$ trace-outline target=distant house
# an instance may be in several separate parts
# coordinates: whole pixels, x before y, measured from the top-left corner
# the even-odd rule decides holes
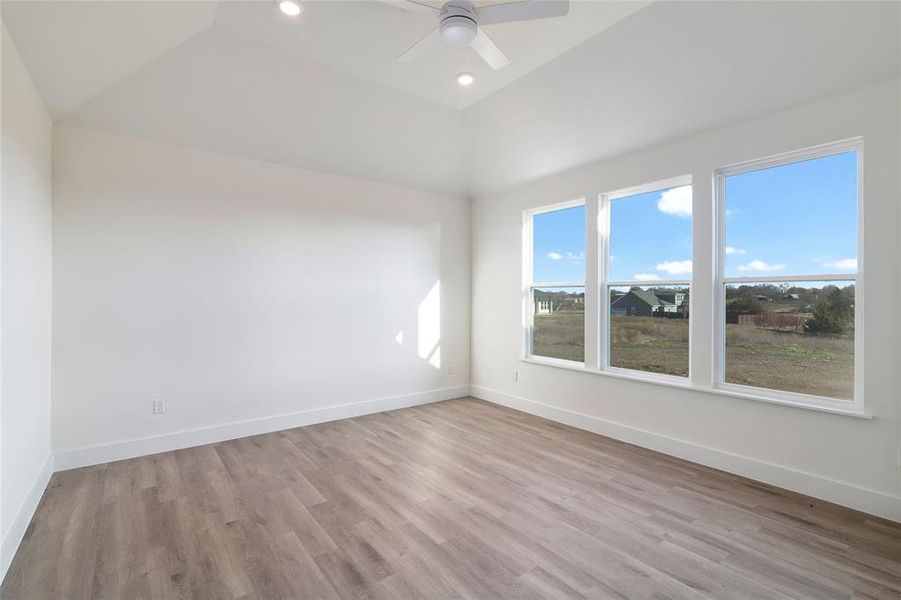
[[[666,289],[655,289],[643,290],[639,288],[634,288],[627,292],[615,292],[611,299],[611,313],[615,315],[632,316],[652,316],[679,315],[687,319],[689,308],[689,294],[685,291]]]
[[[678,313],[678,307],[675,303],[661,298],[655,292],[650,290],[633,289],[624,295],[614,300],[611,304],[611,314],[625,316],[652,316],[665,313]]]
[[[574,293],[549,292],[536,290],[533,299],[535,315],[548,315],[556,313],[575,312],[584,312],[584,294]]]
[[[547,298],[541,298],[535,297],[535,315],[548,315],[555,311],[556,309],[553,299]]]
[[[669,302],[677,306],[681,306],[687,297],[686,293],[681,291],[667,290],[652,290],[655,295],[662,300]]]
[[[774,300],[773,299],[766,295],[761,294],[757,294],[756,296],[755,294],[755,299],[760,302],[771,302]]]
[[[798,300],[800,299],[800,295],[796,293],[787,293],[789,294],[785,294],[783,298],[787,300]]]

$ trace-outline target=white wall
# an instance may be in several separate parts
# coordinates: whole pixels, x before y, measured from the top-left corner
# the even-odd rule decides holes
[[[477,198],[473,210],[473,393],[688,458],[901,520],[901,471],[898,466],[899,426],[899,343],[898,330],[899,198],[899,82],[895,80],[761,119],[738,124],[574,170],[492,196]],[[710,355],[712,298],[711,223],[712,171],[717,167],[859,135],[864,137],[865,316],[865,406],[876,418],[867,420],[565,370],[521,362],[521,210],[686,174],[694,175],[694,277],[692,297],[693,319],[697,334],[692,343],[696,379],[710,381],[710,365],[701,359]],[[512,370],[519,370],[519,382],[513,382]]]
[[[0,360],[0,405],[2,469],[0,479],[0,532],[2,536],[0,579],[7,569],[52,469],[50,459],[51,267],[51,121],[4,27],[2,33],[2,107],[0,111],[0,129],[2,133],[0,223],[2,263],[2,329]]]
[[[57,464],[63,467],[306,422],[310,416],[278,417],[305,411],[321,416],[345,415],[335,406],[413,394],[402,402],[464,395],[469,380],[470,202],[463,199],[63,126],[54,133],[54,358],[53,433]],[[152,400],[165,399],[167,413],[152,415]],[[177,433],[223,425],[220,429]]]

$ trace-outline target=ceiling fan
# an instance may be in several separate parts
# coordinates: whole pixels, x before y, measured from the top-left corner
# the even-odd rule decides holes
[[[498,70],[509,64],[509,60],[483,30],[481,26],[494,24],[563,16],[569,13],[569,0],[522,0],[476,7],[471,0],[449,0],[439,9],[420,0],[378,0],[384,3],[415,12],[431,14],[439,18],[438,26],[398,56],[398,61],[411,61],[440,40],[452,45],[461,46],[470,45],[493,69]]]

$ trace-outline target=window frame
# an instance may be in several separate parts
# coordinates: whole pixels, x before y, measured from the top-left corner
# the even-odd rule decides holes
[[[590,245],[589,238],[590,226],[589,207],[585,197],[579,199],[523,210],[523,234],[522,247],[523,251],[522,294],[522,351],[521,356],[525,359],[574,368],[579,368],[588,365],[588,313],[588,254]],[[571,281],[553,282],[533,281],[534,246],[534,232],[533,221],[535,216],[552,212],[574,208],[581,206],[585,207],[585,243],[586,265],[581,282]],[[585,293],[584,307],[585,313],[584,343],[585,361],[581,362],[532,354],[532,348],[534,324],[534,290],[542,288],[568,288],[570,287],[582,287]]]
[[[600,193],[592,191],[579,199],[523,209],[522,338],[521,361],[605,377],[647,383],[690,392],[766,403],[862,419],[873,419],[874,415],[866,411],[864,399],[864,238],[864,138],[855,137],[704,170],[693,170],[688,174]],[[694,305],[710,303],[710,313],[699,320],[694,310],[689,320],[689,376],[684,377],[606,366],[609,324],[609,257],[609,202],[624,196],[692,184],[692,259],[694,268],[688,285],[690,294],[698,299]],[[724,278],[725,256],[725,178],[730,175],[819,158],[852,150],[857,153],[857,273]],[[854,397],[848,400],[725,383],[725,284],[739,281],[851,281],[855,282]],[[585,282],[532,282],[533,239],[532,216],[581,205],[585,205]],[[561,359],[531,355],[532,287],[584,287],[584,363]],[[612,285],[684,285],[684,280],[668,280],[632,282],[613,280]],[[697,196],[696,189],[701,189],[704,197]]]
[[[856,412],[864,412],[863,370],[864,366],[864,246],[864,212],[864,157],[862,136],[843,140],[738,163],[715,169],[713,174],[714,230],[713,260],[714,268],[713,295],[713,332],[712,361],[713,389],[727,393],[751,396],[779,403]],[[726,220],[726,179],[730,176],[822,158],[851,151],[856,152],[857,164],[856,216],[857,220],[856,240],[857,270],[853,273],[826,273],[802,275],[777,275],[725,276]],[[731,383],[726,382],[726,285],[746,283],[853,281],[855,287],[854,342],[854,369],[853,398],[849,400]]]
[[[690,381],[692,370],[691,348],[692,328],[692,319],[689,317],[689,355],[688,374],[684,376],[666,374],[614,366],[610,364],[610,291],[611,287],[634,286],[650,287],[655,286],[680,285],[685,286],[691,295],[693,273],[688,279],[672,279],[648,281],[630,280],[610,280],[608,276],[610,269],[611,207],[614,201],[642,194],[685,186],[692,186],[692,175],[677,176],[602,193],[598,197],[598,242],[599,246],[598,279],[599,307],[600,311],[598,336],[598,370],[606,372],[624,375],[638,379],[672,383],[684,385]],[[694,223],[692,218],[692,237]]]

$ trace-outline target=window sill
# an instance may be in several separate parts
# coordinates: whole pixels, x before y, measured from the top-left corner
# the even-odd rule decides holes
[[[605,371],[586,368],[582,363],[558,359],[528,356],[520,358],[521,362],[564,369],[589,374],[651,384],[726,397],[744,399],[821,412],[868,420],[874,419],[874,415],[856,407],[845,407],[772,397],[741,390],[697,386],[680,377],[654,374],[646,374],[624,370]]]

